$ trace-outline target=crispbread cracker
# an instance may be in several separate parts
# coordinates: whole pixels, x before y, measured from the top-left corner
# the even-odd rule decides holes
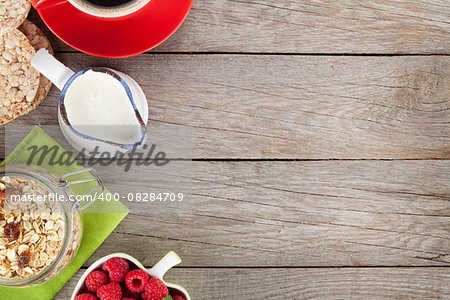
[[[17,28],[26,18],[30,10],[31,6],[31,0],[0,0],[0,34],[4,34],[5,32],[10,31]]]
[[[31,43],[35,50],[37,51],[42,48],[46,49],[52,54],[54,53],[49,41],[43,32],[33,23],[27,20],[25,20],[23,24],[19,27],[20,31],[25,34],[25,35]],[[41,75],[40,78],[39,87],[35,98],[30,107],[30,111],[39,105],[48,94],[52,86],[52,82],[45,77],[46,76]]]
[[[35,53],[35,51],[30,42],[23,33],[16,29],[4,33],[0,38],[0,124],[6,123],[16,118],[22,114],[30,110],[32,106],[38,89],[40,77],[40,73],[31,66],[31,60]]]

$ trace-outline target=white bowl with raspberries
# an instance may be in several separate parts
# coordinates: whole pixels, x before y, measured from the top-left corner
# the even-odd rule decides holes
[[[131,256],[123,253],[111,254],[100,259],[93,263],[85,272],[75,287],[71,300],[131,300],[135,299],[150,300],[191,300],[190,296],[182,286],[176,284],[165,282],[163,278],[166,272],[174,266],[181,263],[181,259],[175,252],[171,251],[152,268],[147,270],[138,260]]]

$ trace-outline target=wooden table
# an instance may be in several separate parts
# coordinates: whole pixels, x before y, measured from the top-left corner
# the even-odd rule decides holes
[[[183,259],[183,264],[168,273],[167,280],[183,284],[195,299],[299,299],[450,298],[450,3],[446,0],[374,1],[216,0],[198,1],[184,24],[174,36],[153,51],[133,58],[118,60],[101,59],[82,54],[64,45],[48,32],[58,58],[75,69],[90,65],[110,66],[128,73],[142,84],[149,98],[150,130],[158,124],[176,124],[192,130],[192,205],[153,211],[148,214],[130,214],[86,263],[85,268],[101,256],[120,251],[130,253],[150,267],[169,250],[175,250]],[[26,124],[56,124],[56,92],[54,88],[47,100],[35,111],[17,121]],[[138,185],[151,184],[151,176],[141,173],[136,183],[136,175],[129,174],[117,179],[112,173],[104,178],[111,191],[131,191]],[[55,298],[67,300],[83,269],[69,281]],[[30,18],[44,27],[34,11]]]

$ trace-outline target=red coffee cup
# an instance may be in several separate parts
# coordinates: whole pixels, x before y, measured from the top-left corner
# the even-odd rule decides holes
[[[97,56],[113,58],[118,58],[136,55],[149,50],[163,42],[177,30],[184,20],[192,6],[193,0],[55,0],[32,0],[33,6],[37,9],[39,14],[46,24],[53,32],[57,36],[67,44],[80,51]]]

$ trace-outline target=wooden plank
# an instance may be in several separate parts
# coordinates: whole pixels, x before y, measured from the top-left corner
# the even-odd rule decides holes
[[[177,268],[170,271],[166,277],[169,282],[175,282],[184,286],[189,292],[193,299],[238,299],[258,297],[264,299],[401,299],[448,299],[450,295],[450,268],[349,268],[341,269],[337,268],[303,269],[292,268],[286,269],[189,269]],[[69,299],[77,281],[84,270],[80,270],[55,297],[55,299]],[[155,263],[157,258],[153,257]]]
[[[422,161],[333,161],[311,162],[192,162],[192,195],[181,202],[154,202],[140,203],[123,201],[131,208],[131,213],[88,261],[86,266],[108,253],[117,252],[130,253],[147,265],[153,264],[148,252],[158,258],[173,249],[183,257],[185,266],[207,267],[272,266],[450,266],[450,171],[450,161]],[[164,175],[155,168],[133,167],[130,172],[124,173],[112,166],[99,169],[100,174],[111,191],[125,196],[129,193],[153,192],[159,181],[165,180],[166,192],[178,192],[178,187],[189,184],[189,178],[179,175],[177,170],[189,168],[185,162],[171,162],[173,173]]]
[[[130,74],[142,85],[149,99],[150,115],[149,135],[164,124],[173,124],[185,127],[192,132],[193,158],[216,158],[359,159],[450,158],[450,88],[450,57],[443,56],[425,57],[337,57],[226,55],[143,55],[131,59],[111,60],[91,57],[83,54],[70,53],[58,55],[64,62],[76,71],[90,65],[112,67]],[[57,124],[57,103],[58,93],[54,87],[49,96],[37,110],[17,120],[14,124]]]
[[[428,53],[440,54],[449,53],[450,45],[450,8],[446,0],[377,1],[353,1],[349,0],[323,1],[268,0],[262,1],[220,0],[194,1],[193,7],[183,26],[167,41],[154,50],[159,51],[202,52],[206,51],[221,52],[315,53]],[[52,43],[58,51],[71,50],[52,36]],[[35,22],[38,18],[34,12],[30,18]]]

